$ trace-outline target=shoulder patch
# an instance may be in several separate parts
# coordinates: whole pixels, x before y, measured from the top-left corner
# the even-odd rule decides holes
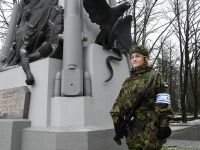
[[[167,82],[163,82],[163,85],[166,87],[168,87],[168,83]]]

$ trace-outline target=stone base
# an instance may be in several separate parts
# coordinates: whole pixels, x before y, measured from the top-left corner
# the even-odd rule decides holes
[[[51,101],[51,121],[50,126],[76,126],[83,125],[81,126],[88,125],[93,125],[94,123],[94,99],[91,97],[53,97]]]
[[[21,144],[22,134],[22,130],[25,128],[30,127],[31,123],[29,120],[22,120],[20,119],[16,120],[4,119],[6,120],[2,119],[0,121],[0,150],[21,150]]]
[[[117,145],[113,140],[114,133],[113,129],[110,129],[106,127],[86,126],[78,126],[76,127],[58,127],[36,128],[28,128],[23,131],[22,144],[22,149],[20,150],[128,150],[128,149],[123,139],[123,143],[121,146]]]
[[[25,82],[26,78],[25,74],[21,66],[18,67],[13,69],[2,72],[0,72],[0,90],[2,90],[17,87],[26,86],[30,89],[31,93],[29,112],[28,118],[31,122],[31,126],[38,127],[45,127],[49,126],[50,122],[50,107],[51,109],[50,103],[51,99],[53,96],[55,77],[56,73],[61,70],[61,64],[62,64],[61,60],[49,58],[46,58],[29,64],[32,72],[35,79],[35,83],[31,86],[27,86]]]

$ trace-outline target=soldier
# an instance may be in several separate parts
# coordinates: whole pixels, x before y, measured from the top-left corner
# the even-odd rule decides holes
[[[118,97],[117,98],[110,113],[112,117],[116,134],[116,135],[125,135],[127,145],[130,150],[159,150],[166,141],[166,138],[171,135],[171,130],[169,126],[169,121],[173,116],[172,109],[170,103],[170,96],[168,93],[168,88],[167,84],[163,80],[160,73],[153,70],[149,62],[149,54],[148,49],[141,45],[133,46],[130,50],[131,63],[133,68],[130,77],[127,78],[123,84]],[[134,114],[135,119],[136,118],[144,124],[144,130],[142,131],[135,126],[131,126],[132,136],[123,133],[125,132],[119,128],[120,124],[123,119],[125,114],[133,105],[139,93],[144,90],[147,86],[151,75],[154,79],[149,89],[145,98],[137,108]]]

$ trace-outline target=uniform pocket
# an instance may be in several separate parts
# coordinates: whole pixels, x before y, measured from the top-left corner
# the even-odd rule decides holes
[[[147,135],[145,135],[147,141],[148,140],[150,142],[158,140],[157,139],[158,127],[158,123],[157,125],[158,118],[155,112],[156,111],[154,111],[150,110],[152,111],[147,111],[147,116],[146,129]]]
[[[148,122],[145,128],[144,135],[144,149],[147,150],[152,150],[159,149],[161,146],[157,136],[158,130],[158,128],[155,123],[155,120],[152,120]]]

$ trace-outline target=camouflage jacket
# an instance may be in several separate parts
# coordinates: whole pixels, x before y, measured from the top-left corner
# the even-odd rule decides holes
[[[156,95],[160,93],[168,93],[168,87],[163,80],[159,72],[153,70],[154,81],[150,88],[146,97],[145,100],[143,100],[141,104],[137,109],[135,113],[135,117],[141,121],[145,124],[146,124],[152,120],[157,123],[159,127],[165,127],[169,126],[169,121],[173,116],[173,114],[172,109],[170,105],[165,103],[155,103],[156,99]],[[144,67],[138,70],[132,72],[132,73],[129,78],[127,78],[123,84],[119,94],[114,104],[110,113],[112,117],[114,123],[118,123],[123,115],[123,112],[129,109],[134,103],[136,99],[138,94],[144,90],[144,89],[148,84],[152,68],[145,66]]]

